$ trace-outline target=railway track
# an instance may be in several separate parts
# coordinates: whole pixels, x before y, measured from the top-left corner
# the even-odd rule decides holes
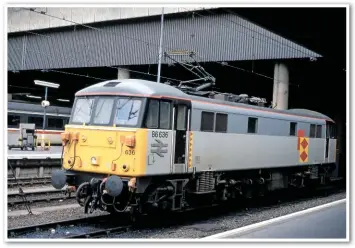
[[[27,177],[23,177],[25,178],[17,178],[17,180],[14,179],[16,178],[8,178],[8,184],[7,182],[8,188],[12,188],[20,186],[24,186],[41,185],[50,185],[51,181],[51,178],[49,177],[33,178]]]
[[[121,233],[129,231],[132,227],[133,226],[127,225],[125,226],[121,226],[109,228],[104,228],[100,230],[90,232],[81,234],[71,235],[63,237],[65,239],[69,239],[88,238],[99,238],[108,237],[108,235],[113,234]]]
[[[43,224],[9,229],[7,233],[9,239],[34,238],[68,239],[85,238],[97,238],[106,236],[113,233],[121,233],[130,230],[131,226],[128,222],[128,218],[122,216],[118,222],[122,224],[113,223],[112,216],[108,215],[102,215],[100,216],[93,216],[82,218],[67,220],[56,222],[51,222]]]
[[[290,205],[320,197],[326,196],[333,193],[337,193],[345,191],[343,187],[320,187],[314,191],[310,191],[305,196],[300,190],[299,194],[276,194],[272,197],[265,198],[261,201],[257,201],[253,200],[245,204],[238,204],[234,206],[228,204],[223,206],[219,205],[204,207],[197,209],[190,209],[190,211],[173,213],[168,215],[158,214],[159,215],[146,216],[137,223],[132,223],[129,218],[129,214],[122,214],[113,218],[112,215],[107,214],[100,216],[94,216],[85,218],[56,222],[52,222],[39,225],[9,229],[8,232],[8,237],[13,239],[22,238],[68,239],[97,238],[113,237],[118,234],[130,231],[164,227],[168,228],[173,226],[186,225],[191,225],[191,223],[198,223],[217,216],[224,215],[228,215],[228,213],[244,212],[246,208],[258,212],[268,209],[277,208],[286,205]]]
[[[75,193],[72,192],[71,194],[67,195],[64,194],[65,191],[61,190],[37,190],[39,191],[25,192],[26,200],[27,198],[27,203],[44,202],[49,202],[59,200],[66,200],[75,198]],[[16,205],[21,205],[26,203],[22,197],[22,194],[18,192],[12,192],[8,194],[8,207],[12,207]]]

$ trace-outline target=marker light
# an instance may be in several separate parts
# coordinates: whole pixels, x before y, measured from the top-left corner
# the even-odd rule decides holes
[[[135,140],[136,142],[135,137],[136,136],[126,136],[125,139],[125,145],[129,147],[132,147],[132,149],[135,145]]]

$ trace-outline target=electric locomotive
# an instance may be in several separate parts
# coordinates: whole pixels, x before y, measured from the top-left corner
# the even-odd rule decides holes
[[[52,173],[52,185],[59,189],[67,185],[69,190],[75,191],[78,203],[89,213],[99,209],[113,213],[129,211],[133,214],[141,214],[153,211],[178,211],[203,205],[223,202],[241,197],[251,197],[275,190],[291,187],[308,187],[313,185],[326,184],[336,172],[336,143],[335,124],[332,119],[320,113],[303,109],[277,110],[270,108],[250,105],[219,97],[208,98],[191,95],[172,85],[135,79],[105,81],[80,90],[76,94],[69,123],[61,135],[63,148],[62,169]]]

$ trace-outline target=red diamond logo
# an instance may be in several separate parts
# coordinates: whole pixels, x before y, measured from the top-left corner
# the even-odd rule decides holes
[[[301,153],[300,158],[303,160],[301,161],[305,161],[306,160],[308,156],[306,152],[302,152],[302,155]]]
[[[306,139],[303,139],[302,143],[301,141],[301,144],[304,150],[308,145],[308,143]]]

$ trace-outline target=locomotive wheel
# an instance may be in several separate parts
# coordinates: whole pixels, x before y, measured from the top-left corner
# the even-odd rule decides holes
[[[88,195],[88,193],[87,191],[89,190],[88,186],[89,188],[89,183],[87,182],[82,184],[81,184],[77,190],[76,193],[76,199],[79,205],[83,207],[85,203],[85,201]]]

